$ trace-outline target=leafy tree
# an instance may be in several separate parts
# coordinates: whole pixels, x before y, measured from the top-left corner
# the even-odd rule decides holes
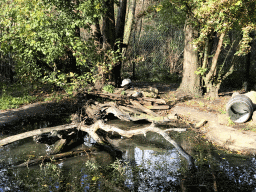
[[[231,62],[227,62],[228,54],[232,54],[232,50],[236,51],[236,55],[246,55],[250,50],[250,42],[252,39],[249,34],[255,30],[255,1],[230,0],[187,0],[183,1],[179,0],[172,0],[168,2],[168,6],[163,7],[163,9],[169,9],[173,10],[173,7],[179,12],[182,18],[186,17],[185,32],[184,65],[182,82],[180,88],[195,95],[200,95],[200,89],[204,86],[206,87],[206,91],[212,98],[216,98],[221,84],[226,77],[231,74],[234,68],[234,64]],[[234,50],[236,48],[230,32],[235,30],[236,31],[241,31],[243,37],[238,40],[239,44],[238,49]],[[220,56],[223,48],[231,50],[227,52],[224,59],[220,62]]]
[[[105,74],[109,72],[115,73],[115,79],[120,79],[120,69],[114,70],[116,66],[120,65],[120,55],[118,52],[117,39],[122,42],[126,5],[126,0],[121,1],[119,7],[121,11],[118,15],[119,20],[115,26],[114,9],[114,0],[108,0],[69,1],[61,0],[4,0],[0,2],[1,9],[0,18],[0,27],[1,33],[0,40],[1,46],[0,51],[6,54],[14,53],[14,58],[16,62],[16,70],[21,78],[32,81],[37,80],[43,80],[61,85],[77,80],[94,81],[97,76],[101,77],[101,73]],[[101,17],[102,19],[102,33],[100,29]],[[116,34],[112,31],[116,28]]]
[[[81,40],[77,34],[77,28],[84,24],[79,15],[73,12],[74,8],[79,8],[77,4],[68,3],[60,5],[56,4],[52,1],[20,0],[5,0],[0,2],[1,8],[1,23],[0,23],[2,32],[1,41],[1,50],[6,53],[13,52],[15,53],[15,59],[17,63],[17,70],[21,77],[29,77],[33,79],[44,76],[47,80],[57,81],[58,76],[67,76],[70,72],[79,74],[78,67],[80,65],[84,65],[84,60],[90,55],[81,55],[84,52],[90,53],[91,46],[86,42]]]

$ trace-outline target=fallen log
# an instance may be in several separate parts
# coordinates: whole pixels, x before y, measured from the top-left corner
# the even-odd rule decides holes
[[[117,101],[126,100],[124,99],[129,100],[136,100],[142,102],[146,102],[145,104],[149,102],[152,102],[156,104],[166,104],[165,100],[161,99],[146,97],[135,97],[124,95],[113,93],[93,92],[95,93],[89,92],[89,94],[99,96],[103,98],[107,98]]]
[[[176,142],[170,138],[166,132],[175,130],[184,131],[187,129],[175,128],[173,128],[164,130],[157,128],[153,122],[150,126],[149,126],[145,128],[130,130],[126,131],[114,126],[109,125],[105,124],[102,120],[99,120],[91,126],[87,126],[83,125],[80,128],[81,130],[86,132],[91,135],[92,138],[98,143],[104,144],[104,140],[95,132],[99,129],[101,129],[107,132],[115,132],[121,135],[122,136],[130,138],[135,135],[143,134],[145,137],[147,132],[153,132],[157,133],[161,135],[170,143],[174,146],[177,150],[188,162],[189,167],[193,167],[194,165],[193,158],[183,150],[183,148]]]
[[[50,155],[53,155],[61,152],[65,146],[67,142],[67,139],[60,139],[60,140],[56,142],[54,148],[50,151]]]
[[[131,100],[131,103],[143,111],[150,115],[156,116],[160,116],[158,114],[143,106],[137,101],[133,100],[135,101]]]
[[[133,103],[138,106],[139,106],[142,112],[142,109],[145,113],[141,112],[136,109],[133,108],[133,106],[117,106],[117,105],[112,103],[112,102],[102,105],[101,109],[104,110],[107,114],[111,113],[118,118],[122,120],[129,121],[136,121],[145,120],[149,122],[154,122],[159,124],[164,123],[170,122],[174,120],[177,120],[177,116],[172,119],[169,118],[164,116],[161,116],[146,108],[142,106],[136,101],[133,102]],[[124,111],[128,111],[134,114],[135,115],[131,115]],[[104,107],[107,107],[105,110]]]
[[[0,141],[0,147],[1,147],[8,144],[12,143],[16,141],[30,137],[31,137],[45,133],[47,133],[53,131],[57,131],[70,129],[75,128],[78,126],[74,124],[65,124],[67,125],[62,125],[54,127],[44,128],[31,131],[30,131],[16,135],[5,138],[1,140]]]
[[[124,111],[127,111],[135,114],[139,114],[143,113],[129,106],[120,106],[118,107]]]
[[[169,109],[169,105],[145,105],[145,107],[152,110],[152,109],[155,110],[168,110]]]
[[[163,130],[157,127],[155,123],[153,123],[149,126],[144,128],[129,130],[126,131],[114,126],[105,124],[102,119],[102,115],[104,118],[104,113],[108,114],[111,113],[115,115],[119,119],[127,121],[136,121],[142,119],[146,119],[150,122],[157,122],[159,125],[163,122],[168,122],[172,121],[169,118],[161,116],[147,108],[143,106],[136,100],[132,100],[129,102],[147,114],[140,113],[140,115],[130,116],[130,114],[125,112],[121,109],[114,103],[107,103],[102,105],[93,103],[87,103],[86,107],[89,107],[89,111],[91,118],[93,118],[94,122],[92,125],[78,124],[70,124],[53,127],[34,130],[8,137],[4,139],[0,140],[0,147],[19,140],[49,132],[53,131],[57,131],[71,129],[76,128],[79,130],[86,132],[98,143],[102,145],[107,145],[108,141],[101,135],[95,132],[100,129],[106,132],[114,132],[124,137],[130,138],[132,136],[141,134],[146,136],[147,132],[153,132],[157,133],[163,137],[167,141],[173,145],[177,150],[188,162],[189,166],[193,166],[194,164],[192,157],[185,152],[180,145],[170,138],[167,132],[172,131],[186,131],[186,128],[172,128]],[[63,147],[66,143],[66,138],[57,143],[57,148],[53,152],[54,154],[62,150],[58,150]],[[42,160],[40,158],[37,162]],[[35,161],[31,163],[36,163],[36,159]],[[53,157],[58,157],[57,155]],[[93,117],[97,116],[97,118]]]
[[[22,167],[26,167],[34,165],[41,163],[53,161],[69,157],[71,157],[83,154],[84,153],[88,155],[92,151],[89,149],[85,150],[83,150],[71,151],[63,153],[51,155],[45,156],[41,156],[38,158],[32,160],[28,160],[25,162],[18,165],[14,166],[14,168]]]

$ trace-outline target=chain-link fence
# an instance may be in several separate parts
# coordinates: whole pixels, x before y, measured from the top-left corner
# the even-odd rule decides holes
[[[159,18],[141,18],[141,20],[136,22],[136,25],[133,29],[130,39],[128,48],[125,53],[126,60],[125,58],[123,65],[122,74],[124,78],[129,77],[135,80],[158,81],[172,80],[175,81],[181,77],[183,65],[184,35],[183,27],[171,26],[165,26],[164,31],[160,26]],[[248,58],[250,58],[250,64],[249,69],[252,83],[256,83],[255,77],[253,77],[256,71],[256,60],[255,56],[256,50],[256,44],[255,39],[251,44],[252,48],[249,56],[237,56],[235,54],[239,46],[239,42],[241,38],[239,31],[231,31],[225,40],[230,43],[223,46],[220,56],[218,60],[219,66],[224,73],[228,71],[231,65],[234,64],[234,73],[227,78],[223,83],[227,86],[242,87],[243,82],[248,80],[246,76],[246,63]],[[213,53],[209,53],[211,58]],[[215,51],[214,47],[212,51]]]
[[[181,28],[170,26],[162,28],[160,24],[159,19],[154,19],[147,17],[139,19],[136,25],[133,29],[130,39],[128,48],[125,55],[126,59],[123,65],[123,76],[141,80],[157,81],[161,81],[166,80],[172,78],[175,73],[176,77],[182,70],[182,65],[184,45],[184,36],[183,29]]]

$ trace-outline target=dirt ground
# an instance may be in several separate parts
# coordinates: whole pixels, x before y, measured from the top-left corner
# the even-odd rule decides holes
[[[197,130],[211,142],[216,145],[238,153],[256,154],[256,123],[251,120],[248,122],[241,124],[235,124],[228,120],[226,113],[226,104],[231,97],[233,91],[220,92],[218,100],[211,100],[207,97],[199,98],[194,98],[183,93],[177,91],[178,84],[164,84],[160,83],[156,84],[152,83],[139,83],[134,85],[135,89],[152,86],[158,88],[160,98],[164,99],[170,107],[170,110],[158,112],[164,116],[178,114],[184,120],[193,125],[195,125],[205,120],[207,123],[199,128]],[[0,111],[0,128],[15,120],[16,122],[27,117],[41,116],[45,112],[50,114],[54,113],[64,113],[67,111],[71,111],[70,106],[74,109],[74,103],[63,104],[43,103],[37,103],[28,105],[16,109],[4,111]],[[51,111],[55,109],[56,112]]]
[[[207,123],[203,126],[197,129],[204,137],[215,145],[219,146],[234,152],[239,153],[256,155],[256,122],[251,119],[248,122],[240,124],[236,124],[229,120],[228,116],[226,113],[226,106],[227,102],[231,99],[233,92],[237,91],[242,94],[244,93],[243,90],[225,90],[220,91],[218,99],[212,100],[208,97],[196,98],[189,96],[182,92],[177,92],[178,84],[170,84],[166,85],[160,84],[147,84],[145,83],[137,85],[137,87],[153,86],[158,88],[160,97],[166,100],[166,101],[170,106],[170,110],[165,113],[172,114],[172,115],[177,114],[181,116],[184,120],[193,125],[195,125],[201,122],[206,121]]]

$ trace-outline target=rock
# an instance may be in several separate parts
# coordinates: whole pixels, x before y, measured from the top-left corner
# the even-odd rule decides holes
[[[135,91],[132,95],[132,97],[141,97],[142,95],[143,94],[139,91]]]
[[[195,126],[195,128],[199,128],[205,125],[208,121],[204,119],[202,119],[202,120],[198,122]]]
[[[177,114],[169,113],[167,117],[169,118],[167,119],[174,120],[172,119],[177,119],[178,115]]]

